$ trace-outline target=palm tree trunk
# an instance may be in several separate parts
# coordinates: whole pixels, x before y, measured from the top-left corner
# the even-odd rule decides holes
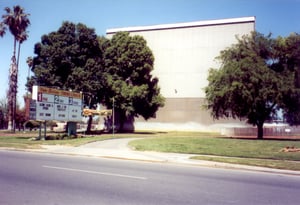
[[[21,44],[19,41],[18,46],[18,50],[16,63],[17,67],[18,70],[19,66],[18,68],[19,64],[20,52]]]
[[[17,66],[16,57],[16,43],[17,41],[15,37],[14,42],[14,47],[11,65],[9,75],[9,82],[8,101],[9,114],[8,123],[8,130],[10,130],[13,132],[15,132],[15,123],[16,105],[17,87],[18,68]]]
[[[16,105],[17,87],[17,68],[16,63],[14,58],[13,56],[10,72],[9,87],[8,96],[8,100],[9,116],[8,129],[12,131],[13,132],[15,132],[15,123]]]

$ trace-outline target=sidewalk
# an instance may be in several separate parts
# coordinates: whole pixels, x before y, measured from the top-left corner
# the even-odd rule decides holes
[[[82,146],[76,147],[65,146],[55,145],[43,145],[43,149],[34,151],[40,152],[58,154],[77,155],[82,156],[99,157],[120,159],[129,160],[134,160],[151,162],[168,163],[174,163],[190,165],[194,165],[210,167],[214,167],[245,170],[254,171],[265,172],[279,174],[283,174],[296,175],[300,176],[300,171],[295,171],[266,168],[253,166],[232,164],[226,163],[217,162],[200,160],[193,160],[189,158],[196,155],[192,154],[165,153],[156,152],[148,151],[140,152],[142,151],[135,151],[129,148],[128,143],[132,140],[136,140],[133,138],[129,138],[125,139],[115,139],[96,142],[90,143]]]

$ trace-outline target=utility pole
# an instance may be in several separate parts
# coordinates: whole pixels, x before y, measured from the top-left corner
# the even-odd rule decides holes
[[[112,119],[112,127],[113,136],[114,138],[115,129],[114,131],[115,127],[115,112],[114,105],[115,101],[114,103],[114,96],[113,98],[113,106]]]

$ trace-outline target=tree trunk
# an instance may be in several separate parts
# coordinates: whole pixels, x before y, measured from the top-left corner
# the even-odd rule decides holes
[[[15,132],[15,122],[16,104],[17,85],[18,69],[16,59],[16,45],[17,41],[15,36],[14,41],[14,46],[12,59],[11,66],[9,74],[9,82],[8,101],[8,106],[9,110],[8,111],[9,115],[8,124],[8,129],[12,131],[13,132]]]
[[[258,123],[257,126],[257,139],[263,139],[263,134],[264,136],[263,129],[263,123]]]
[[[8,111],[9,115],[8,120],[8,129],[12,131],[13,132],[15,132],[15,120],[16,106],[16,102],[17,84],[17,68],[15,56],[13,56],[12,59],[12,61],[9,73],[9,80],[8,99]]]
[[[124,119],[120,118],[119,121],[119,127],[118,132],[123,133],[124,131]]]
[[[91,133],[91,129],[92,125],[93,117],[94,116],[90,115],[88,121],[87,130],[86,128],[86,133],[89,134]]]
[[[124,113],[121,111],[119,111],[120,115],[119,113],[119,119],[118,124],[119,122],[119,128],[118,132],[122,132],[121,133],[125,132],[124,129],[124,125],[127,118],[126,117],[125,113]]]
[[[8,125],[7,129],[13,131],[13,118],[12,113],[13,113],[12,109],[13,111],[12,106],[13,108],[12,103],[13,99],[11,91],[11,86],[9,85],[9,88],[7,96],[8,100]],[[11,81],[9,78],[9,84],[11,83],[10,80]]]
[[[18,50],[16,62],[17,66],[18,69],[19,64],[20,52],[21,44],[19,41],[18,46]]]

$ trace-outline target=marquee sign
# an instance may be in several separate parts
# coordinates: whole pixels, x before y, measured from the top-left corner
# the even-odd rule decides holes
[[[31,119],[40,120],[50,120],[65,121],[69,121],[73,122],[82,121],[82,93],[80,93],[55,89],[42,86],[33,86],[32,93],[32,100],[30,107],[30,115]]]

